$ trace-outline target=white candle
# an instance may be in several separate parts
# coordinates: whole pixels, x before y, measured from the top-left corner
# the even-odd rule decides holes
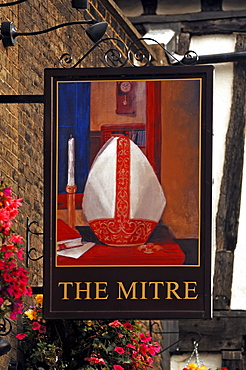
[[[75,184],[75,139],[71,136],[68,141],[68,180],[67,185],[70,186],[74,186]]]

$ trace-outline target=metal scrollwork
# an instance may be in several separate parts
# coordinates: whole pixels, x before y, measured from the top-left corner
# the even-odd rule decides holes
[[[12,330],[12,326],[11,322],[7,317],[3,317],[2,320],[4,322],[0,323],[0,335],[3,336],[7,336]]]
[[[105,53],[104,57],[105,63],[110,67],[116,68],[117,67],[124,66],[126,63],[127,59],[125,58],[124,57],[120,50],[116,49],[110,49]]]
[[[72,56],[68,53],[64,53],[60,58],[59,63],[65,68],[71,68],[71,64],[73,60]]]
[[[65,53],[60,57],[59,62],[64,68],[75,68],[97,47],[104,49],[106,49],[102,47],[104,43],[108,46],[109,41],[111,43],[110,48],[104,52],[104,60],[107,65],[115,68],[124,66],[127,62],[128,47],[119,39],[111,37],[113,38],[105,38],[100,40],[91,47],[77,62],[72,65],[71,64],[73,60],[72,56],[68,53]]]
[[[105,38],[99,41],[92,46],[76,63],[72,65],[73,58],[69,53],[65,53],[61,56],[59,61],[61,65],[65,68],[75,68],[97,47],[101,48],[104,53],[104,60],[106,65],[113,68],[122,67],[126,65],[127,63],[135,67],[142,67],[149,66],[152,60],[152,56],[147,47],[145,47],[142,41],[151,41],[157,44],[170,56],[180,64],[184,64],[173,55],[161,44],[155,40],[150,38],[142,38],[136,39],[128,48],[124,42],[117,38],[111,37],[113,38]],[[105,51],[103,44],[109,45],[109,49]],[[191,57],[187,54],[186,58]]]
[[[141,47],[139,48],[133,52],[132,51],[130,48],[128,54],[128,59],[133,67],[142,67],[147,66],[150,64],[151,60],[151,54],[145,49]]]
[[[38,251],[35,247],[31,248],[29,247],[30,245],[30,234],[37,235],[43,235],[43,233],[37,232],[31,230],[32,225],[34,224],[38,226],[38,222],[36,221],[29,222],[29,219],[27,218],[26,237],[26,266],[29,267],[29,259],[33,261],[37,261],[44,257],[43,255],[40,256],[36,258],[31,257],[31,253],[34,252],[38,252]]]
[[[200,333],[198,332],[188,332],[190,333],[186,333],[186,334],[184,337],[179,339],[171,344],[167,347],[161,350],[158,354],[160,354],[164,352],[172,347],[177,344],[178,344],[184,340],[189,338],[190,336],[194,337],[195,334],[198,337],[196,341],[195,342],[193,338],[194,343],[198,344],[200,341],[202,337]],[[149,329],[151,337],[152,335],[153,334],[168,334],[166,335],[173,334],[180,334],[180,332],[179,331],[171,332],[157,331],[153,331],[153,326],[155,325],[159,326],[159,323],[155,322],[153,324],[150,320],[149,323]]]
[[[183,64],[188,65],[193,65],[197,63],[199,59],[199,57],[197,53],[191,50],[189,50],[184,54],[183,63]]]

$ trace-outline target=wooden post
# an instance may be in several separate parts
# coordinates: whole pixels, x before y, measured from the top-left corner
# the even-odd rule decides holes
[[[231,370],[244,370],[242,353],[241,351],[222,351],[222,366],[225,367],[226,367]]]
[[[227,309],[230,307],[234,252],[237,242],[238,227],[240,208],[242,182],[245,127],[245,110],[246,88],[245,84],[246,72],[246,66],[245,62],[237,62],[234,66],[233,98],[232,102],[231,115],[226,138],[226,146],[224,166],[220,192],[220,196],[216,221],[216,241],[217,247],[215,264],[214,285],[214,304],[217,309]],[[237,39],[235,51],[241,51],[246,49],[246,39],[245,35],[237,35]]]

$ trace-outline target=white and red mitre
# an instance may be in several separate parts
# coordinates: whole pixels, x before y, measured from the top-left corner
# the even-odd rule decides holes
[[[139,245],[145,243],[159,221],[162,215],[166,202],[162,188],[152,167],[145,156],[136,144],[124,136],[110,138],[101,149],[95,159],[90,170],[85,188],[83,202],[83,210],[86,218],[91,228],[100,241],[108,245],[115,246],[130,246]]]

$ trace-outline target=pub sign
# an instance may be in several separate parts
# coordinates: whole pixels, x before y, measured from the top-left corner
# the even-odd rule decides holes
[[[211,314],[211,191],[212,84],[213,66],[182,67],[172,67],[71,69],[45,69],[45,127],[44,140],[45,162],[45,207],[44,314],[46,318],[102,319],[160,319],[209,318]]]

